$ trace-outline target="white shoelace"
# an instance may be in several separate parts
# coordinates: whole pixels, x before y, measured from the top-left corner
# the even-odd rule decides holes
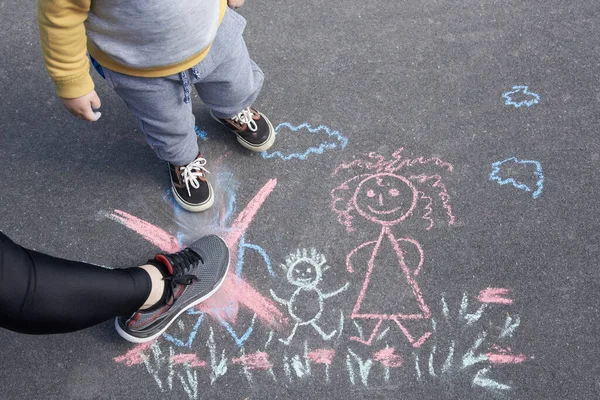
[[[206,159],[200,157],[195,160],[188,165],[179,167],[181,172],[181,175],[186,186],[190,198],[191,196],[190,184],[194,189],[198,189],[200,185],[199,177],[204,178],[209,171],[203,167],[206,165]]]
[[[247,125],[250,130],[250,131],[255,132],[257,131],[258,127],[256,123],[252,117],[252,113],[249,107],[248,107],[244,109],[237,115],[231,118],[234,121]]]

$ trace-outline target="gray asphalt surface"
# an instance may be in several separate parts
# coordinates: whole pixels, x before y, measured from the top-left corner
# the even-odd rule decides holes
[[[269,398],[550,399],[600,399],[598,324],[599,276],[598,187],[600,160],[600,46],[600,5],[595,1],[372,1],[249,1],[239,12],[249,20],[245,35],[251,55],[266,73],[266,83],[256,104],[278,127],[276,144],[268,154],[249,154],[211,118],[197,97],[193,98],[202,147],[218,197],[214,209],[194,216],[173,205],[166,165],[155,157],[121,100],[94,74],[104,116],[95,124],[75,120],[61,107],[42,64],[33,2],[0,2],[0,89],[0,229],[19,244],[58,256],[114,267],[138,266],[161,249],[160,229],[184,245],[211,231],[229,237],[233,255],[232,272],[241,278],[232,292],[218,294],[217,305],[186,315],[152,346],[137,347],[120,339],[110,321],[74,334],[38,337],[0,331],[0,399],[258,399]],[[311,276],[310,283],[298,283],[287,273],[295,268]],[[389,201],[405,211],[380,208]]]

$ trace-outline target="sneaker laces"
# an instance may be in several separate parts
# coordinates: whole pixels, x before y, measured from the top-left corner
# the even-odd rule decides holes
[[[258,127],[255,121],[252,117],[252,112],[250,109],[250,107],[246,107],[239,113],[235,116],[231,118],[233,121],[238,122],[244,125],[248,126],[248,127],[252,132],[256,132],[258,128]]]
[[[204,263],[202,257],[194,251],[188,248],[187,248],[179,252],[166,255],[164,256],[169,260],[174,274],[163,278],[167,292],[166,301],[168,305],[174,297],[175,291],[178,285],[189,285],[200,279],[195,275],[187,273],[198,262]]]
[[[191,198],[191,193],[190,184],[194,189],[198,189],[200,185],[200,180],[197,178],[204,178],[209,171],[204,167],[206,164],[206,159],[200,157],[195,160],[187,165],[179,167],[181,172],[181,175],[186,186],[188,194]]]

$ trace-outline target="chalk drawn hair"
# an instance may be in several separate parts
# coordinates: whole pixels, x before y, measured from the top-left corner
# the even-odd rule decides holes
[[[360,170],[360,174],[346,180],[340,185],[331,191],[331,208],[337,214],[338,220],[350,232],[354,230],[352,223],[356,213],[373,222],[386,226],[396,225],[415,213],[420,214],[422,219],[427,223],[426,230],[432,229],[434,225],[434,220],[442,218],[435,211],[439,209],[444,211],[444,217],[451,226],[455,221],[450,202],[450,196],[443,181],[443,175],[453,171],[453,166],[437,157],[403,157],[404,148],[400,148],[392,154],[389,159],[375,152],[371,152],[348,163],[342,163],[334,171],[332,175],[338,175],[345,171]],[[358,191],[365,182],[371,180],[380,181],[384,178],[395,178],[413,192],[413,205],[403,207],[406,211],[387,221],[376,218],[370,218],[363,213],[357,205],[357,197]]]

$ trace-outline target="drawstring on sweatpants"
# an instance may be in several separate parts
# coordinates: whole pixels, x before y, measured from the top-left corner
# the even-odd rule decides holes
[[[184,94],[184,103],[186,104],[190,103],[191,99],[190,98],[190,86],[188,77],[186,71],[183,71],[179,73],[181,82],[182,82]],[[199,80],[200,78],[200,74],[196,65],[190,69],[191,70],[195,79]]]

